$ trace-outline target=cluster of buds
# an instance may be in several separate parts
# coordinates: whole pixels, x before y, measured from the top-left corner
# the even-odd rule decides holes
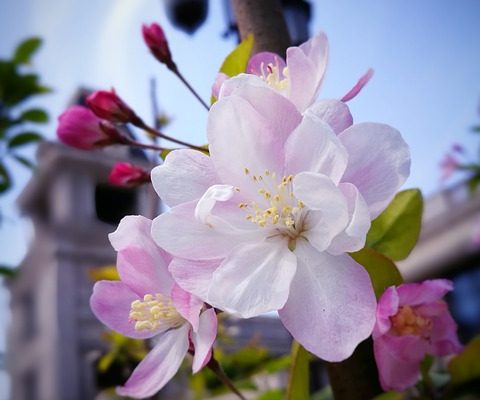
[[[150,176],[148,172],[144,169],[140,167],[127,162],[121,162],[114,165],[109,176],[109,181],[112,185],[131,188],[150,182]]]

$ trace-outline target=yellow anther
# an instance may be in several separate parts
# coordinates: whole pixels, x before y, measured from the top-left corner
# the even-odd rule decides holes
[[[270,174],[270,171],[269,170],[265,170],[264,174],[267,176],[271,175]]]
[[[248,175],[250,171],[249,170],[248,168],[244,168],[244,171],[245,175]]]

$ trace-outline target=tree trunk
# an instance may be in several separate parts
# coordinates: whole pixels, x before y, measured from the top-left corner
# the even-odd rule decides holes
[[[253,34],[254,38],[253,54],[264,51],[270,51],[285,57],[285,52],[291,43],[280,0],[232,0],[232,5],[235,13],[240,36],[243,39],[251,33]]]

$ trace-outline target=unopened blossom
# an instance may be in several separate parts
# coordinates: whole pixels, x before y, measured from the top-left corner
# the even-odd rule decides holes
[[[97,318],[110,328],[128,337],[143,339],[154,338],[154,347],[135,369],[126,383],[117,389],[118,395],[139,398],[150,397],[158,391],[175,375],[188,351],[194,353],[192,369],[194,373],[200,370],[210,359],[212,346],[216,336],[217,322],[214,309],[205,307],[204,303],[175,284],[168,270],[168,266],[172,259],[170,255],[157,246],[150,237],[151,221],[141,216],[128,216],[121,221],[117,230],[108,237],[117,252],[117,269],[122,281],[101,281],[96,283],[90,301],[90,306]]]
[[[378,367],[380,382],[383,390],[404,390],[416,384],[420,376],[420,363],[427,354],[438,356],[444,356],[459,352],[461,348],[456,331],[457,327],[449,312],[447,303],[442,299],[448,291],[453,290],[452,282],[444,279],[430,280],[419,283],[403,284],[397,287],[389,287],[380,298],[377,309],[377,319],[373,333],[375,359]]]
[[[110,173],[109,178],[109,182],[113,185],[127,187],[134,187],[145,183],[150,182],[150,175],[148,171],[141,167],[132,164],[127,162],[122,162],[114,165]]]
[[[116,94],[115,89],[110,91],[100,90],[89,95],[86,101],[89,108],[99,117],[113,123],[126,123],[138,121],[138,118],[133,110]]]
[[[441,173],[440,181],[445,181],[449,179],[458,169],[460,165],[460,163],[456,157],[453,154],[447,153],[444,157],[440,163]]]
[[[346,253],[362,249],[371,221],[386,207],[408,175],[410,159],[408,148],[398,132],[387,125],[372,123],[356,124],[336,133],[322,118],[322,110],[312,106],[302,116],[293,103],[277,92],[264,86],[244,85],[217,101],[210,111],[208,123],[209,156],[193,150],[179,150],[169,153],[164,164],[152,170],[152,182],[158,194],[172,209],[153,220],[152,235],[156,243],[184,261],[174,260],[169,268],[178,284],[216,307],[247,318],[278,309],[283,324],[303,346],[325,360],[338,361],[347,358],[358,344],[371,334],[375,318],[376,302],[368,273]],[[341,118],[337,120],[338,128],[346,124]]]
[[[217,77],[213,93],[216,98],[229,95],[231,91],[240,86],[246,85],[265,86],[277,91],[294,103],[300,112],[304,112],[317,98],[325,73],[328,60],[328,41],[325,33],[320,33],[301,45],[288,48],[286,52],[286,61],[277,54],[269,52],[256,53],[248,62],[246,73],[235,76],[222,82],[222,77]],[[373,70],[369,69],[366,73],[357,83],[342,99],[344,103],[356,96],[372,76]],[[222,90],[217,90],[220,83]]]
[[[149,25],[144,24],[142,27],[142,31],[143,37],[145,42],[156,59],[160,62],[167,65],[168,69],[176,69],[175,63],[173,61],[172,57],[166,37],[163,30],[157,23],[153,23]]]
[[[113,144],[122,142],[122,136],[115,127],[106,121],[103,121],[99,118],[88,108],[80,106],[71,106],[58,117],[59,123],[57,129],[57,136],[63,143],[76,148],[84,150],[88,150]]]

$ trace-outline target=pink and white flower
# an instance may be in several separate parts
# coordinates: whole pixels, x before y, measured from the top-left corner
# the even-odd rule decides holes
[[[101,281],[96,283],[90,301],[91,308],[97,318],[110,328],[128,337],[144,339],[155,337],[155,346],[134,371],[124,386],[117,388],[119,395],[140,398],[150,397],[163,387],[176,373],[189,349],[194,352],[192,372],[198,372],[210,359],[212,346],[216,336],[217,326],[215,311],[211,308],[206,309],[202,301],[179,287],[173,280],[168,270],[168,265],[172,260],[171,256],[156,245],[150,237],[151,221],[141,216],[128,216],[122,220],[117,230],[108,237],[117,252],[117,269],[122,281]]]
[[[420,364],[426,354],[443,356],[459,352],[461,348],[456,332],[456,325],[449,312],[447,304],[442,299],[445,294],[454,289],[451,281],[441,279],[425,281],[421,283],[403,284],[397,287],[392,286],[387,289],[379,300],[377,311],[377,319],[373,333],[374,347],[374,353],[379,372],[380,382],[384,390],[404,390],[414,385],[418,381],[420,374]]]
[[[371,334],[375,318],[376,303],[368,273],[345,253],[362,249],[372,219],[386,207],[408,175],[410,158],[407,146],[397,131],[386,125],[371,123],[352,125],[348,119],[331,114],[329,118],[336,121],[337,134],[324,120],[324,108],[312,106],[302,116],[295,105],[279,93],[264,86],[242,85],[218,101],[210,111],[208,129],[210,156],[191,150],[180,150],[170,153],[165,162],[152,171],[152,182],[158,194],[172,209],[153,220],[152,236],[159,245],[182,260],[173,260],[168,268],[179,285],[216,307],[247,318],[277,309],[285,326],[304,347],[325,360],[338,361],[347,358],[359,343]]]
[[[213,86],[213,94],[216,99],[228,95],[239,86],[250,85],[268,87],[277,91],[294,103],[299,111],[303,113],[317,98],[325,73],[328,60],[328,41],[325,33],[320,33],[301,45],[288,48],[286,52],[286,61],[277,54],[269,52],[257,53],[249,60],[245,74],[240,74],[230,79],[223,74],[218,75]],[[345,102],[355,97],[368,82],[374,73],[370,68],[360,79],[357,83],[340,101]]]

